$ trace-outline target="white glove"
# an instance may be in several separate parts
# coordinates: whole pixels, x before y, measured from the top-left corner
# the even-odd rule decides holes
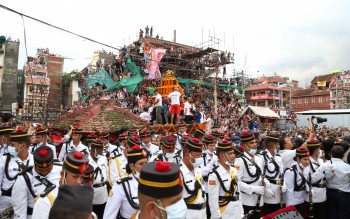
[[[271,183],[269,182],[270,181],[265,178],[264,181],[265,188],[269,188]]]
[[[262,186],[251,186],[252,192],[253,193],[261,195],[265,194],[264,193],[264,187]]]
[[[271,198],[275,196],[274,192],[270,189],[266,188],[265,191],[264,195],[268,198]]]
[[[286,185],[282,185],[281,187],[282,193],[286,192],[287,188],[287,186]]]
[[[211,161],[210,160],[210,164],[211,164],[213,165],[217,163],[218,159],[218,157],[213,157]]]

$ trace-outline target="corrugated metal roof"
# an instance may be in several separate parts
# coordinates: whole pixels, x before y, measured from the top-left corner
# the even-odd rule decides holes
[[[267,107],[266,107],[249,106],[245,108],[241,114],[241,116],[249,109],[251,109],[253,112],[255,114],[262,117],[275,118],[277,119],[281,117],[273,111]]]

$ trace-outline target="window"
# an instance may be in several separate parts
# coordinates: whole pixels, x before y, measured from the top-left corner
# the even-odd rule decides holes
[[[17,89],[17,96],[20,97],[22,96],[21,91],[20,89]]]
[[[292,105],[295,105],[295,99],[292,99]]]
[[[302,98],[298,98],[298,104],[301,105],[302,103]]]
[[[326,99],[326,103],[330,102],[329,101],[329,96],[327,96]]]
[[[323,102],[323,98],[322,97],[318,97],[318,103],[322,104],[321,103]]]
[[[311,104],[315,104],[315,97],[312,97],[311,100]]]
[[[18,83],[22,83],[22,77],[18,77]]]
[[[305,104],[308,104],[308,98],[305,98]]]

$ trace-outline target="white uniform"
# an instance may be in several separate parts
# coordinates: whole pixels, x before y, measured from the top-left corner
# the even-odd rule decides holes
[[[199,219],[206,218],[206,212],[205,205],[206,207],[204,192],[203,184],[203,180],[201,176],[201,172],[200,168],[196,168],[194,171],[195,173],[193,174],[182,161],[180,169],[182,173],[183,179],[184,188],[183,193],[183,198],[184,198],[188,208],[186,215],[186,219]],[[199,190],[198,193],[197,197],[192,202],[186,201],[186,198],[188,198],[192,195],[190,193],[196,192],[195,189],[195,184],[197,185]],[[195,210],[193,209],[189,209],[190,204],[191,205],[201,205],[204,207],[201,209]]]
[[[296,155],[296,150],[281,150],[280,153],[280,155],[282,159],[283,163],[284,171],[289,167],[295,163],[294,159]]]
[[[264,203],[271,204],[280,204],[281,200],[281,185],[279,185],[283,171],[283,165],[282,158],[279,156],[272,156],[270,152],[267,149],[266,152],[265,156],[267,160],[267,169],[265,173],[265,178],[270,182],[268,190],[269,188],[274,194],[275,195],[271,197],[267,197],[265,194],[264,196]],[[265,159],[263,155],[258,155],[263,161],[265,167]]]
[[[53,190],[50,193],[44,197],[39,197],[37,201],[36,201],[34,205],[32,218],[35,219],[48,219],[51,208],[58,194],[59,187],[57,187]]]
[[[109,161],[109,165],[108,174],[109,182],[111,186],[119,179],[128,175],[126,172],[126,166],[128,162],[127,159],[123,153],[121,153]]]
[[[241,219],[243,216],[243,209],[241,201],[239,198],[239,190],[236,179],[236,169],[230,166],[230,170],[226,170],[221,164],[217,164],[219,165],[212,171],[216,171],[221,179],[219,179],[216,173],[212,172],[209,176],[208,182],[209,182],[208,190],[209,200],[209,205],[212,219],[216,219],[221,218],[226,219],[230,218],[235,219]],[[224,199],[225,196],[229,196],[231,199],[228,204],[224,206],[220,210],[219,201],[220,200]],[[226,191],[230,192],[231,194],[227,194],[221,186],[220,180],[221,180],[224,186]],[[236,181],[231,188],[231,183],[232,179]]]
[[[263,170],[263,161],[259,156],[255,156],[253,161],[245,151],[241,157],[235,159],[235,166],[237,166],[238,171],[237,169],[238,184],[241,192],[241,196],[242,204],[247,206],[254,207],[257,205],[258,198],[257,194],[253,193],[252,187],[257,186],[262,186],[261,174]],[[263,204],[263,198],[261,198],[260,205],[261,207]],[[252,177],[248,174],[250,173],[254,176]],[[256,168],[259,167],[259,170]]]
[[[313,189],[312,199],[313,203],[318,203],[325,202],[326,200],[326,181],[325,174],[321,171],[319,169],[320,165],[324,163],[322,159],[317,159],[317,163],[311,156],[310,158],[310,168],[312,183],[312,191]],[[309,195],[305,193],[305,201],[309,202]],[[309,182],[309,180],[308,176],[305,176],[307,181]]]
[[[110,195],[108,198],[103,217],[105,219],[116,218],[119,211],[122,218],[130,218],[138,209],[139,200],[138,199],[138,182],[136,178],[132,175],[129,177],[127,177],[120,180],[120,183],[114,182]],[[121,184],[122,180],[127,190],[128,194],[125,193],[122,183]],[[128,202],[131,201],[132,205]]]
[[[83,152],[87,157],[89,153],[89,151],[88,147],[83,144],[80,141],[79,144],[77,147],[73,144],[73,141],[68,142],[70,143],[64,143],[62,146],[58,159],[62,161],[64,160],[67,154],[68,153],[72,151],[78,151]]]
[[[29,208],[33,209],[34,205],[34,198],[28,187],[28,186],[23,175],[19,175],[16,180],[13,187],[13,194],[17,194],[12,196],[12,204],[15,218],[26,219],[30,219],[32,214],[28,215],[27,209]],[[44,177],[40,175],[36,172],[34,166],[32,170],[32,174],[28,172],[26,174],[29,180],[31,188],[35,196],[36,197],[46,190],[46,186],[39,180],[44,178],[48,181],[53,184],[57,187],[59,186],[60,175],[61,169],[62,171],[62,166],[54,165],[52,171]]]
[[[90,155],[89,158],[89,164],[91,164],[94,168],[94,179],[95,177],[93,188],[94,190],[93,205],[98,205],[103,204],[107,201],[108,195],[106,182],[108,182],[107,174],[108,162],[106,156],[101,156],[96,163]]]
[[[5,169],[7,156],[1,156],[0,159],[0,184],[1,188],[0,201],[0,212],[1,212],[5,209],[10,205],[11,205],[11,199],[12,187],[15,182],[16,177],[20,169],[20,167],[19,163],[21,163],[25,165],[26,166],[33,166],[34,163],[32,154],[28,154],[30,155],[26,159],[22,161],[19,157],[12,157],[9,161],[7,169],[6,168]]]
[[[306,182],[306,176],[308,176],[309,168],[309,167],[303,169],[303,172],[301,169],[298,163],[295,162],[291,167],[287,168],[284,175],[284,183],[287,187],[287,189],[285,195],[285,200],[286,206],[294,205],[298,205],[304,203],[304,200],[305,190],[308,190],[308,186]],[[295,181],[295,176],[296,178],[296,184]]]
[[[38,144],[32,145],[29,147],[29,151],[32,153],[39,147],[43,145],[43,143],[41,142]],[[55,146],[50,144],[46,143],[46,146],[50,147],[53,152],[54,159],[57,159],[56,148]]]

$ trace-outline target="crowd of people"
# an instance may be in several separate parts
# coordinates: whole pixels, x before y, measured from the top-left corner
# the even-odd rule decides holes
[[[1,142],[0,171],[1,188],[0,199],[0,218],[42,218],[90,218],[92,214],[99,218],[253,218],[276,216],[280,213],[293,212],[304,218],[350,218],[350,210],[347,206],[350,195],[350,133],[348,128],[297,128],[289,130],[264,130],[257,128],[251,129],[247,126],[236,128],[228,132],[215,125],[207,130],[197,129],[192,133],[187,133],[187,124],[180,118],[177,131],[169,133],[162,131],[158,132],[149,128],[125,127],[115,133],[104,132],[94,133],[87,133],[79,127],[73,126],[64,132],[52,129],[51,124],[25,123],[10,114],[1,114],[0,137]],[[175,90],[168,98],[178,98]],[[172,112],[178,112],[179,108],[172,106]],[[178,118],[170,117],[172,122]],[[85,185],[78,188],[73,185]],[[85,191],[87,197],[81,195]]]

